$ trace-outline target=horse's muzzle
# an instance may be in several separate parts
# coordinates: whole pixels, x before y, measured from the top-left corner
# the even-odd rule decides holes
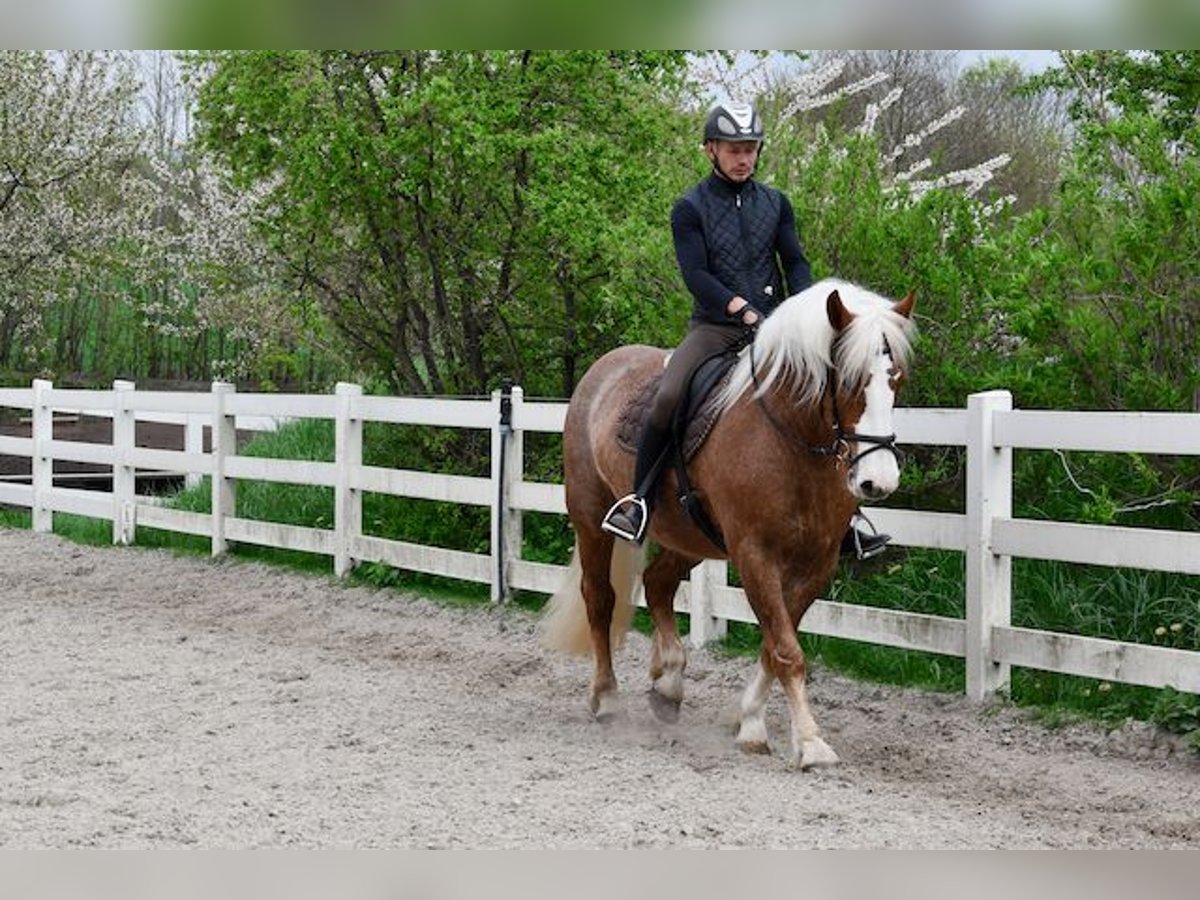
[[[847,434],[846,438],[852,438],[869,446],[847,459],[847,471],[851,492],[860,500],[874,501],[882,499],[893,493],[899,487],[899,452],[895,445],[895,435],[881,436]],[[850,445],[852,451],[856,445]]]

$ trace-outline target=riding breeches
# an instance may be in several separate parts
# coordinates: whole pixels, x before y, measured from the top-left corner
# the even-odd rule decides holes
[[[681,400],[694,371],[705,359],[745,344],[746,328],[739,324],[719,324],[704,322],[694,322],[680,344],[671,354],[647,418],[647,425],[665,430],[669,429],[674,412]]]

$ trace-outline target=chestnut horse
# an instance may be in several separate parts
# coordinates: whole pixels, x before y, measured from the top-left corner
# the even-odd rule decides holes
[[[642,572],[646,551],[600,529],[603,515],[632,485],[633,456],[617,444],[617,431],[624,409],[665,365],[667,350],[628,345],[604,355],[584,374],[569,404],[564,431],[565,497],[577,540],[567,581],[548,604],[541,626],[543,641],[548,647],[595,656],[590,706],[597,720],[611,718],[619,709],[611,653],[628,628],[639,573],[654,626],[650,662],[651,706],[660,719],[676,720],[682,697],[686,654],[675,625],[672,600],[680,582],[702,558],[729,559],[734,563],[763,634],[759,665],[742,695],[737,745],[748,752],[769,752],[764,710],[774,680],[781,682],[791,717],[791,761],[804,769],[838,760],[821,736],[806,699],[805,659],[796,634],[801,617],[836,572],[841,541],[860,501],[882,499],[898,487],[899,469],[894,447],[893,402],[909,355],[913,295],[895,303],[844,281],[825,280],[784,301],[761,325],[752,345],[743,351],[718,399],[719,418],[689,466],[689,478],[725,541],[727,554],[710,541],[675,501],[675,473],[664,472],[661,497],[647,533],[661,550]]]

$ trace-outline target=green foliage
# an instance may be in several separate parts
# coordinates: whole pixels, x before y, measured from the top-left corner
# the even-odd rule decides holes
[[[1200,751],[1200,697],[1182,693],[1166,687],[1154,697],[1149,720],[1170,732],[1186,735],[1192,749]]]
[[[527,512],[522,515],[523,547],[522,557],[527,560],[562,565],[566,565],[569,560],[575,541],[573,532],[563,516],[547,513]]]
[[[482,394],[506,373],[535,394],[569,394],[586,361],[635,335],[647,309],[661,318],[668,256],[665,212],[684,179],[678,165],[682,116],[671,111],[683,88],[683,53],[617,52],[408,52],[217,52],[200,57],[199,115],[207,146],[225,158],[245,185],[277,178],[274,212],[261,223],[278,252],[298,272],[297,287],[316,296],[364,368],[383,374],[394,389],[409,393]]]
[[[1193,409],[1200,384],[1200,303],[1200,217],[1193,199],[1200,194],[1200,128],[1195,117],[1196,84],[1200,82],[1200,54],[1193,51],[1156,51],[1138,55],[1125,50],[1064,54],[1065,68],[1048,73],[1039,83],[1073,91],[1072,112],[1079,134],[1071,163],[1061,181],[1057,202],[1022,219],[996,239],[1009,263],[991,279],[998,307],[1019,346],[1013,362],[1024,371],[1025,405],[1119,409]]]
[[[916,365],[904,390],[906,405],[961,407],[968,393],[1003,386],[1003,341],[995,328],[989,283],[1000,260],[992,235],[997,224],[981,216],[982,204],[956,191],[934,190],[915,197],[886,174],[876,142],[867,136],[814,134],[799,129],[773,144],[764,162],[764,176],[786,190],[794,203],[798,226],[816,277],[836,276],[859,282],[886,295],[899,297],[911,290],[916,294],[920,339]]]
[[[1013,561],[1013,623],[1017,626],[1200,651],[1200,578],[1170,573],[1074,565],[1047,561],[1017,559]],[[1191,718],[1199,702],[1195,696],[1018,668],[1013,673],[1011,696],[1016,704],[1054,711],[1048,716],[1085,715],[1116,723],[1130,717],[1150,721],[1181,734],[1191,734],[1198,728]],[[878,564],[844,569],[827,595],[842,602],[884,606],[956,619],[964,616],[965,582],[962,553],[909,549],[901,557],[898,550]],[[925,685],[940,690],[962,690],[962,660],[829,639],[808,638],[812,651],[838,670],[891,682]]]

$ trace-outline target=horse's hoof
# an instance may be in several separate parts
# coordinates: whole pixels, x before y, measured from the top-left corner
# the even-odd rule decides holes
[[[652,688],[647,692],[650,708],[657,719],[666,723],[676,723],[679,719],[681,702],[667,697]]]
[[[593,697],[590,706],[594,718],[598,723],[605,724],[613,721],[621,714],[621,705],[618,697],[613,694],[605,694],[598,697]]]
[[[825,767],[837,765],[840,761],[837,755],[822,738],[817,737],[803,743],[799,763],[800,771],[805,771],[818,767]]]
[[[771,751],[768,742],[760,740],[751,740],[747,741],[741,741],[737,742],[738,749],[743,753],[757,755],[769,755]]]

